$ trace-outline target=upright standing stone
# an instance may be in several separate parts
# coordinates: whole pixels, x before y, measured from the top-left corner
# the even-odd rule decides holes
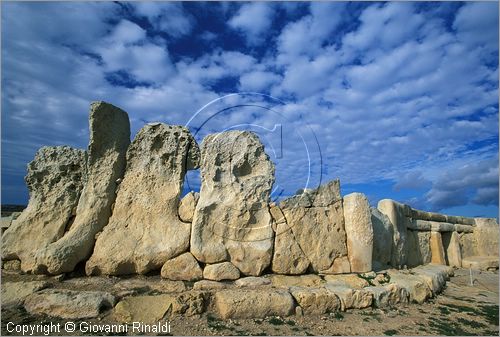
[[[432,254],[431,261],[432,263],[437,264],[446,265],[445,255],[444,250],[441,233],[432,231],[431,234],[430,238],[431,256]]]
[[[391,223],[389,219],[386,215],[381,213],[377,208],[370,208],[371,214],[371,219],[373,227],[374,236],[373,249],[373,260],[379,262],[383,266],[390,265],[391,261],[392,246],[393,234],[394,230]]]
[[[229,260],[245,275],[259,276],[270,263],[273,251],[274,233],[271,224],[272,222],[268,207],[270,193],[274,179],[274,165],[270,160],[257,136],[253,133],[245,131],[230,131],[206,136],[201,146],[202,157],[201,166],[201,189],[193,220],[191,236],[191,252],[199,261],[210,264]]]
[[[37,151],[35,158],[28,166],[28,173],[25,179],[30,193],[30,200],[28,206],[6,231],[2,239],[2,260],[21,259],[21,269],[26,272],[34,271],[35,267],[35,253],[39,250],[60,239],[64,234],[71,227],[79,197],[85,180],[86,170],[86,158],[85,151],[75,149],[66,146],[44,147]]]
[[[427,264],[431,262],[430,235],[431,231],[417,231],[407,230],[407,263],[408,267],[414,267],[420,265]]]
[[[460,268],[462,265],[462,260],[459,240],[458,233],[456,232],[452,232],[446,235],[449,235],[449,242],[446,242],[446,255],[447,265]]]
[[[409,221],[408,215],[409,217],[411,214],[411,210],[408,206],[389,199],[384,199],[379,201],[377,209],[388,217],[393,227],[393,245],[392,250],[391,265],[398,267],[399,266],[407,265],[407,229]]]
[[[475,240],[477,244],[476,255],[479,256],[494,256],[498,257],[499,241],[499,226],[495,219],[489,218],[476,218],[475,221],[474,234]]]
[[[116,196],[115,192],[118,179],[122,178],[125,170],[125,156],[127,148],[130,143],[130,125],[127,113],[113,105],[103,102],[93,102],[90,108],[90,141],[88,149],[87,176],[87,182],[81,194],[76,212],[76,217],[70,229],[63,237],[37,253],[36,260],[36,272],[56,274],[72,271],[78,262],[88,259],[94,246],[95,236],[107,223],[111,214],[111,207],[115,200]]]
[[[319,187],[314,190],[307,190],[298,195],[292,197],[281,202],[280,206],[285,216],[288,226],[291,230],[300,249],[311,264],[311,268],[316,272],[330,273],[339,268],[333,264],[338,260],[347,255],[346,233],[344,226],[344,219],[342,201],[340,194],[340,185],[338,180],[333,180],[328,183]]]
[[[87,274],[108,274],[113,275],[137,273],[142,274],[161,268],[166,261],[187,251],[189,247],[190,224],[182,222],[178,215],[179,198],[181,193],[186,170],[197,167],[199,159],[199,150],[194,139],[187,128],[179,126],[172,126],[156,123],[142,127],[128,148],[126,173],[120,185],[113,212],[108,224],[97,239],[93,255],[86,265]]]
[[[348,255],[351,268],[351,272],[367,272],[372,270],[373,235],[373,231],[370,208],[368,200],[364,194],[358,193],[352,193],[344,197],[344,202],[343,200],[345,227],[347,238]]]

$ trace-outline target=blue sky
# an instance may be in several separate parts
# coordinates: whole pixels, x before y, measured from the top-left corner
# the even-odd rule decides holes
[[[84,149],[88,142],[88,108],[91,101],[104,100],[122,108],[130,114],[133,135],[148,121],[159,121],[171,124],[188,125],[199,141],[207,133],[233,128],[248,129],[258,132],[276,164],[276,196],[293,194],[297,189],[340,177],[343,194],[357,191],[367,194],[372,204],[383,198],[392,198],[422,209],[469,216],[498,217],[498,3],[458,2],[387,3],[357,2],[350,3],[298,2],[246,3],[91,2],[11,3],[2,1],[2,203],[27,203],[28,193],[23,181],[27,164],[40,146],[65,144]],[[196,189],[200,179],[195,172],[188,175],[189,187]],[[237,92],[255,92],[271,96],[247,95],[225,96]],[[215,100],[213,104],[194,115],[202,107]]]

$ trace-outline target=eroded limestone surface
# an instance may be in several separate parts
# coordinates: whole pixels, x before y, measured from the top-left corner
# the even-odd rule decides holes
[[[87,274],[106,274],[113,275],[138,273],[142,274],[161,268],[166,261],[187,251],[189,247],[190,224],[180,221],[177,211],[186,170],[198,167],[199,149],[194,139],[186,128],[179,126],[172,126],[159,123],[143,126],[127,150],[127,165],[124,177],[120,184],[113,212],[109,222],[97,239],[92,257],[87,261],[86,268]]]
[[[117,184],[117,180],[122,178],[125,170],[125,154],[130,141],[130,123],[126,112],[110,104],[103,102],[93,102],[90,109],[90,142],[88,147],[87,176],[87,181],[81,193],[79,200],[75,219],[71,227],[62,237],[45,248],[37,252],[34,272],[56,274],[73,271],[78,262],[87,260],[91,254],[95,241],[95,236],[108,222],[116,196],[115,192]]]
[[[200,167],[202,183],[200,193],[193,220],[191,235],[191,252],[199,261],[211,264],[230,260],[244,275],[258,276],[270,265],[273,249],[274,233],[271,226],[271,216],[268,209],[269,197],[274,179],[274,165],[264,151],[264,147],[258,138],[254,133],[243,131],[230,131],[206,136],[201,146],[202,158]]]
[[[66,146],[57,146],[55,147],[43,147],[37,152],[33,161],[29,163],[27,175],[25,179],[30,193],[30,200],[28,206],[5,232],[2,238],[2,259],[7,260],[17,259],[21,261],[21,269],[27,273],[36,269],[36,263],[35,256],[38,250],[46,248],[50,244],[62,238],[65,233],[71,228],[79,199],[86,177],[86,151],[74,149]]]

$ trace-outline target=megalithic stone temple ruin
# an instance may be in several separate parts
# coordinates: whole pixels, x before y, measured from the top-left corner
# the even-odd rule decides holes
[[[285,275],[318,274],[329,285],[315,290],[292,287],[289,291],[259,292],[247,304],[255,310],[267,305],[265,313],[289,313],[297,302],[306,313],[325,312],[334,307],[361,307],[393,298],[409,298],[418,302],[438,291],[443,283],[428,275],[441,275],[445,266],[481,269],[498,268],[498,246],[499,228],[496,219],[460,217],[422,211],[389,199],[381,200],[376,208],[370,207],[367,197],[360,193],[341,196],[339,180],[329,181],[313,190],[306,190],[277,204],[269,201],[274,179],[275,167],[256,134],[246,131],[229,131],[208,135],[199,146],[186,127],[149,122],[130,142],[130,125],[127,113],[109,103],[93,102],[90,109],[90,141],[87,151],[61,146],[41,148],[28,166],[26,181],[30,194],[29,205],[2,235],[2,265],[17,264],[24,273],[55,275],[81,269],[88,275],[123,275],[159,272],[163,278],[177,281],[232,280],[268,275],[277,286]],[[393,283],[361,293],[345,286],[348,274],[415,268],[429,288],[423,295]],[[248,317],[247,308],[230,306],[242,294],[229,291],[215,293],[213,300],[221,317]],[[187,170],[199,169],[201,173],[201,190],[180,198]],[[394,283],[403,276],[396,273],[390,276]],[[314,306],[308,305],[311,296],[318,300]],[[384,297],[388,291],[395,296]],[[305,280],[316,275],[305,275]]]

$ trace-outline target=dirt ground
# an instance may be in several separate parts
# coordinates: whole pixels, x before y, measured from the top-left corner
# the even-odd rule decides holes
[[[197,317],[174,317],[169,321],[171,329],[169,335],[341,335],[484,335],[499,336],[499,278],[498,271],[490,272],[473,272],[474,287],[470,285],[469,270],[460,269],[455,271],[455,276],[448,282],[445,290],[437,297],[421,305],[413,304],[401,305],[396,308],[352,310],[315,317],[270,317],[265,319],[221,320],[207,314]],[[63,323],[67,321],[41,316],[33,316],[21,309],[2,309],[1,335],[10,335],[5,326],[9,321],[18,324],[35,324]],[[112,322],[109,313],[98,318],[84,321],[93,324],[100,325]],[[89,335],[89,333],[76,332],[72,335]],[[65,330],[59,335],[69,335]],[[137,335],[129,330],[128,335]],[[102,335],[96,332],[92,335]]]

